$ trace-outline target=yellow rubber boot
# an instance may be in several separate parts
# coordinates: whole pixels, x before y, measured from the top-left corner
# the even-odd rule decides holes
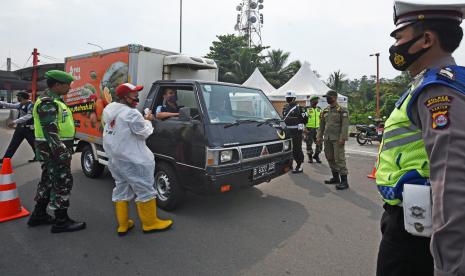
[[[122,236],[127,234],[134,226],[134,221],[130,219],[129,220],[128,209],[128,201],[118,201],[116,202],[115,203],[115,211],[118,224],[118,228],[117,231],[118,235]]]
[[[173,222],[172,220],[162,220],[157,217],[156,199],[153,199],[146,202],[136,202],[138,214],[140,219],[142,223],[142,226],[144,233],[156,232],[161,231],[168,230],[172,226]]]

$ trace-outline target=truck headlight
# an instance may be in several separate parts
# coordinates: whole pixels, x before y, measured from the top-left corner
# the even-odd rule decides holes
[[[225,163],[230,162],[233,158],[233,151],[231,150],[224,150],[226,151],[221,151],[220,156],[220,161],[221,163]]]
[[[288,141],[284,141],[283,144],[284,151],[289,151],[290,149],[290,144],[291,146],[290,140],[286,140]]]

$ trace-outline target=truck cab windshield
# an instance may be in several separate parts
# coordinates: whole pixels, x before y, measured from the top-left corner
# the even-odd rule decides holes
[[[280,117],[272,105],[263,93],[259,90],[247,88],[232,86],[212,84],[201,84],[202,93],[211,123],[220,124],[234,124],[240,122],[263,122],[272,119],[280,120]]]

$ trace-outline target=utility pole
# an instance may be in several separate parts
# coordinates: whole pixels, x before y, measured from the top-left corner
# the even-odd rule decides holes
[[[376,56],[377,68],[377,74],[376,91],[376,118],[380,118],[380,103],[379,86],[380,86],[379,79],[379,61],[380,53],[376,53],[374,54],[370,54],[370,56]]]
[[[7,102],[11,103],[12,101],[12,92],[11,90],[7,90]],[[11,71],[11,58],[7,58],[7,71]]]
[[[182,0],[180,0],[180,29],[179,46],[179,53],[182,53]]]
[[[38,58],[39,54],[36,47],[33,51],[32,53],[33,57],[33,65],[32,78],[32,82],[31,86],[32,94],[31,100],[34,101],[35,101],[37,90],[38,68],[37,68],[39,60]]]

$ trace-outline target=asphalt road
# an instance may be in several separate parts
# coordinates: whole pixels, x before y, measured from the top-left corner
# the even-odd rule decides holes
[[[28,228],[24,218],[0,224],[0,275],[216,275],[374,275],[378,243],[380,238],[379,225],[382,209],[374,182],[365,176],[372,170],[377,145],[359,146],[351,140],[347,148],[349,170],[350,190],[336,191],[333,187],[321,183],[330,173],[327,164],[306,164],[302,175],[286,175],[272,181],[252,188],[210,197],[189,195],[184,205],[173,213],[159,212],[160,217],[171,218],[175,221],[173,229],[165,233],[142,234],[133,204],[130,208],[131,217],[136,218],[136,228],[123,238],[116,236],[116,225],[111,197],[113,185],[112,178],[108,173],[101,179],[87,179],[80,170],[80,154],[73,156],[72,169],[75,183],[71,200],[70,214],[72,218],[86,221],[89,229],[73,233],[51,234],[48,226]],[[24,142],[13,159],[16,180],[23,206],[31,211],[34,204],[33,199],[40,172],[39,163],[26,163],[33,155],[28,145]],[[4,153],[13,131],[0,129],[0,154]]]

